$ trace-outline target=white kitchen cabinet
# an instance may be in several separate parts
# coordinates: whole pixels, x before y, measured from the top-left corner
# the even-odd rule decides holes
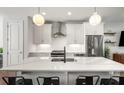
[[[66,24],[67,36],[67,43],[70,44],[84,44],[84,42],[85,38],[83,37],[85,37],[84,32],[83,24]]]
[[[34,26],[34,43],[37,44],[50,44],[51,42],[51,24],[45,24],[41,26],[40,27],[35,25]]]
[[[98,25],[94,26],[90,24],[87,22],[85,22],[84,25],[85,34],[88,35],[103,35],[104,31],[104,24],[102,23]]]

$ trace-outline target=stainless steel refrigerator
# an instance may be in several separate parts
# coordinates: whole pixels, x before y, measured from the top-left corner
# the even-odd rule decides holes
[[[86,44],[87,56],[103,56],[103,36],[101,35],[87,35],[86,38]]]

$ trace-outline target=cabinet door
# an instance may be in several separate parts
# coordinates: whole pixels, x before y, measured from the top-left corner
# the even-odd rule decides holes
[[[34,43],[36,44],[40,44],[43,37],[41,36],[42,34],[41,28],[42,30],[42,28],[34,25]]]
[[[75,43],[78,44],[84,44],[84,38],[85,40],[84,35],[84,33],[83,24],[76,24],[75,27],[76,31],[75,29],[75,36],[76,34],[75,39]]]
[[[43,28],[42,35],[43,38],[42,39],[43,42],[42,43],[46,44],[50,44],[51,42],[51,24],[45,24]]]
[[[7,36],[8,40],[7,41],[8,45],[7,43],[8,49],[8,54],[7,52],[8,59],[7,57],[8,61],[8,65],[10,65],[19,64],[23,62],[23,21],[21,20],[9,20],[7,23]]]
[[[87,35],[94,35],[95,31],[94,33],[94,27],[92,26],[88,23],[84,23],[84,28],[86,36]]]
[[[66,24],[67,36],[67,43],[70,44],[74,44],[75,38],[75,32],[74,34],[75,29],[74,28],[74,24]]]
[[[37,44],[50,44],[51,42],[51,24],[44,24],[43,26],[37,27],[39,26],[34,26],[34,43]]]
[[[94,35],[103,35],[104,33],[104,24],[102,23],[100,24],[96,27],[96,34]]]
[[[103,35],[104,31],[103,32],[104,28],[102,27],[104,27],[102,22],[101,24],[95,26],[91,25],[88,23],[84,23],[84,28],[86,36],[87,35]]]
[[[83,44],[84,43],[84,39],[83,36],[84,38],[84,34],[83,25],[82,24],[67,24],[67,42],[70,44]]]

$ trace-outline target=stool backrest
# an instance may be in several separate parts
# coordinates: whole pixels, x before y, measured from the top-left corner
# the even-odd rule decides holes
[[[60,84],[59,77],[51,77],[51,84],[55,85],[59,85]]]
[[[112,76],[112,79],[114,79],[118,78],[119,79],[118,84],[120,85],[124,85],[124,77],[120,76]]]
[[[59,83],[59,77],[55,76],[51,77],[43,77],[39,76],[38,78],[37,76],[37,81],[39,85],[41,85],[40,80],[41,79],[43,79],[43,85],[59,85],[60,81]]]
[[[76,80],[76,84],[79,85],[93,85],[94,83],[94,81],[93,83],[95,76],[97,79],[95,83],[95,86],[97,84],[100,78],[98,75],[90,76],[82,76],[80,75]]]
[[[51,85],[51,78],[49,77],[45,77],[43,83],[43,85]]]

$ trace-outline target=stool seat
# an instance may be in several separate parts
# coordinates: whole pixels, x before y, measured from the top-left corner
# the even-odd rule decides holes
[[[76,85],[94,85],[94,81],[93,83],[94,80],[92,79],[97,78],[96,81],[95,86],[98,82],[100,77],[98,75],[90,76],[80,76],[82,75],[78,76],[78,78],[76,80]]]

